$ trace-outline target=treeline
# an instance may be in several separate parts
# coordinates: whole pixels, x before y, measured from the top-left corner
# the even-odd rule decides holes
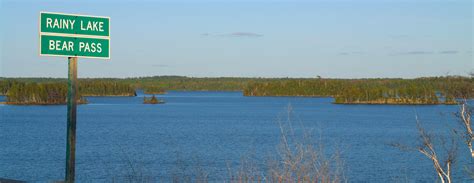
[[[311,79],[293,79],[264,82],[256,82],[248,85],[244,91],[244,96],[296,96],[319,97],[331,97],[335,98],[334,103],[343,104],[442,104],[456,104],[455,98],[474,98],[474,78],[470,77],[431,77],[429,78],[407,79]]]
[[[112,80],[104,79],[79,79],[79,92],[84,96],[136,96],[135,88],[131,87],[130,84],[125,83]],[[29,83],[46,84],[56,84],[58,83],[66,85],[68,80],[64,79],[53,79],[45,78],[43,79],[36,79],[32,80],[26,79],[0,79],[0,95],[6,95],[7,91],[15,84]]]
[[[124,86],[128,86],[132,89],[137,90],[143,90],[148,93],[153,94],[159,94],[163,92],[172,90],[183,91],[242,91],[250,81],[266,81],[272,79],[248,78],[232,78],[228,77],[210,78],[200,78],[177,76],[156,76],[154,77],[142,77],[121,79],[115,78],[80,79],[79,81],[112,83],[120,84],[124,84]],[[10,81],[23,82],[46,83],[67,82],[67,79],[49,78],[0,78],[0,90],[3,89],[7,90],[8,87],[2,87],[2,81],[12,82]]]
[[[248,86],[244,88],[243,92],[244,96],[295,96],[318,97],[329,97],[333,96],[343,87],[350,83],[351,80],[327,79],[277,79],[279,80],[265,81],[257,81],[251,82]]]
[[[253,80],[260,80],[255,78],[231,78],[227,77],[211,78],[199,78],[176,76],[158,76],[154,77],[147,77],[131,78],[123,79],[119,82],[129,83],[133,88],[142,89],[146,92],[151,94],[155,93],[159,93],[165,91],[175,90],[184,91],[241,91],[246,87],[247,83]]]
[[[406,82],[392,87],[383,84],[375,83],[370,83],[347,86],[336,95],[334,103],[341,104],[442,104],[440,103],[449,104],[456,104],[454,97],[443,90],[442,92],[438,89],[422,84],[416,85],[418,84]],[[443,97],[443,101],[439,99]]]
[[[165,94],[166,92],[166,90],[164,88],[156,86],[147,86],[143,88],[143,92],[146,94]]]
[[[8,80],[2,79],[4,80],[0,80],[0,95],[6,95],[9,89],[16,83],[18,83],[18,82],[10,80]]]
[[[80,92],[83,96],[136,96],[135,90],[140,89],[149,94],[161,94],[169,90],[190,91],[243,91],[244,96],[296,96],[319,97],[333,97],[336,103],[395,104],[438,104],[442,103],[451,104],[455,103],[455,98],[474,98],[474,77],[468,77],[453,76],[445,77],[432,77],[412,79],[340,79],[306,78],[295,79],[289,78],[230,78],[226,77],[218,78],[198,78],[175,76],[158,76],[154,77],[146,77],[119,79],[113,78],[89,79],[81,79],[79,84]],[[43,78],[0,78],[0,95],[5,95],[15,83],[62,83],[66,84],[67,79]]]
[[[26,105],[34,104],[37,105],[60,104],[65,104],[67,96],[67,86],[63,84],[59,83],[26,83],[14,82],[6,93],[7,99],[7,104]],[[88,102],[81,97],[77,98],[78,103],[86,103]]]
[[[33,82],[28,80],[10,80],[2,79],[0,82],[0,91],[2,95],[6,95],[6,102],[9,104],[37,104],[41,105],[50,104],[66,104],[67,86],[67,82],[64,80],[54,81],[52,82],[47,79],[43,81],[37,81]],[[110,81],[92,80],[79,80],[78,95],[81,96],[136,96],[135,89],[131,87],[127,84]],[[86,103],[84,98],[81,97],[77,100],[81,103]]]
[[[121,83],[113,81],[93,80],[80,80],[79,83],[79,93],[84,96],[136,96],[136,94],[135,89],[130,86],[129,84]]]

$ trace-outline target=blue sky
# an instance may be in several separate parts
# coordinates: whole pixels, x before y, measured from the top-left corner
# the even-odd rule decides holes
[[[308,77],[355,78],[396,77],[409,78],[427,76],[456,75],[465,75],[474,71],[473,44],[474,9],[472,0],[410,0],[360,0],[356,1],[332,0],[294,1],[252,1],[248,0],[218,1],[181,0],[177,1],[98,1],[94,0],[78,1],[36,1],[2,0],[0,7],[1,22],[0,27],[0,77],[67,77],[67,58],[57,57],[38,57],[38,19],[40,11],[72,13],[105,16],[111,16],[111,59],[107,61],[92,59],[79,59],[79,77],[131,77],[161,75],[177,75],[201,77],[235,76],[250,77]]]

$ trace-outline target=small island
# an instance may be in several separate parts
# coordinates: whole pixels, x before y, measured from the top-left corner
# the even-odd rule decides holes
[[[164,104],[164,101],[157,99],[155,95],[152,95],[152,97],[148,99],[145,95],[144,98],[143,103],[146,104]]]

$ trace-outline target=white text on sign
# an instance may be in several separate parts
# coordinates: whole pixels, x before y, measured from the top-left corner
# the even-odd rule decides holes
[[[75,20],[67,19],[50,18],[46,18],[46,27],[48,28],[67,29],[74,29]],[[81,20],[80,23],[80,29],[84,31],[91,31],[104,32],[104,22],[98,21],[87,21],[85,22]]]

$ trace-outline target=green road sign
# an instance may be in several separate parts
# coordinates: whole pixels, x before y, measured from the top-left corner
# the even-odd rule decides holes
[[[76,136],[77,96],[78,89],[77,76],[77,63],[78,57],[110,59],[110,18],[104,17],[77,15],[60,13],[41,12],[39,20],[39,48],[41,56],[59,56],[68,57],[68,84],[67,107],[67,132],[66,155],[66,160],[65,183],[75,183],[75,158]]]
[[[110,18],[106,17],[90,16],[79,15],[59,13],[41,12],[40,15],[40,45],[40,56],[47,56],[79,57],[110,59]]]
[[[40,28],[40,32],[47,33],[77,34],[80,35],[103,36],[109,36],[109,22],[110,18],[106,17],[88,16],[67,14],[57,13],[41,12],[40,19],[41,24]]]
[[[41,55],[65,56],[72,57],[79,57],[102,58],[110,58],[109,39],[93,38],[72,37],[49,35],[41,35],[40,39]]]

